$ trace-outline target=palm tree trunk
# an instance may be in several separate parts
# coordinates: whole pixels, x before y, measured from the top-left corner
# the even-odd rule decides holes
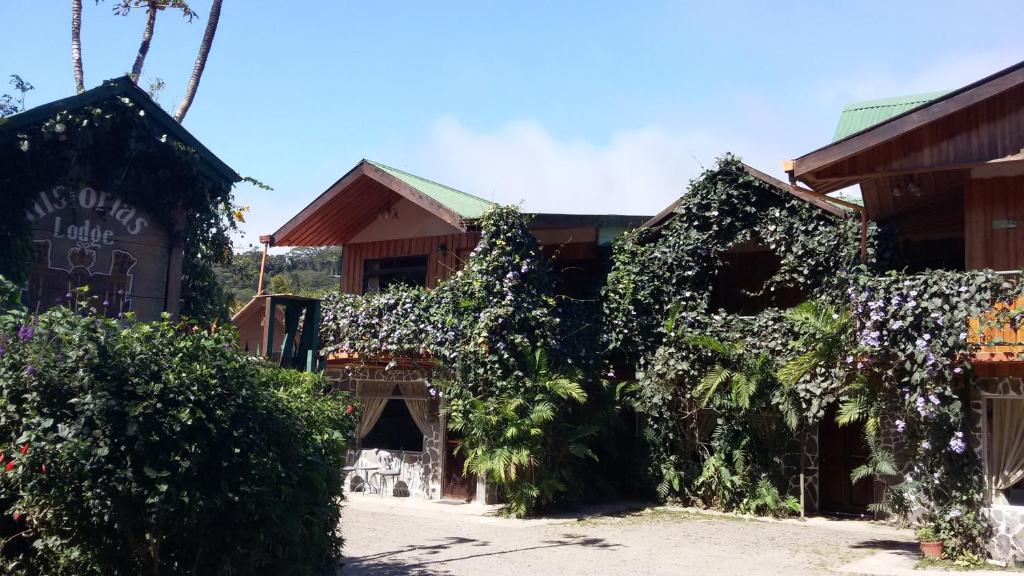
[[[214,38],[218,24],[223,0],[214,0],[195,64],[187,86],[185,94],[175,113],[175,118],[179,123],[183,122],[184,118],[193,102],[200,82]]]
[[[77,92],[81,93],[85,91],[81,49],[81,41],[80,36],[81,30],[82,0],[72,0],[72,32],[71,43],[74,74]]]
[[[135,84],[137,85],[143,69],[144,62],[148,53],[154,30],[157,13],[157,5],[151,0],[149,3],[147,14],[147,21],[144,30],[138,53],[131,72],[130,77]]]

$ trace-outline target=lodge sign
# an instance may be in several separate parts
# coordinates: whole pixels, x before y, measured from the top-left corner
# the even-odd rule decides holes
[[[66,302],[67,296],[74,288],[88,286],[101,310],[111,317],[130,310],[143,320],[153,320],[165,309],[170,241],[166,231],[147,214],[115,195],[89,187],[73,190],[62,186],[39,193],[27,209],[26,217],[33,227],[33,264],[24,299],[32,309],[43,309]]]

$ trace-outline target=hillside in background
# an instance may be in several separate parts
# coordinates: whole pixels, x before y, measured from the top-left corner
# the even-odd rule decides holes
[[[337,275],[341,254],[341,248],[296,248],[284,254],[268,255],[265,280],[267,293],[290,293],[308,295],[317,295],[332,289],[337,289],[339,282]],[[216,275],[228,297],[228,306],[233,313],[251,299],[256,293],[262,253],[258,248],[253,250],[234,254],[230,264],[214,267]]]

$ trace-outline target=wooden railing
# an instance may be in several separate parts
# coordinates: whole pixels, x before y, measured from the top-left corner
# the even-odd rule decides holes
[[[970,342],[979,343],[980,347],[972,356],[972,362],[1024,362],[1024,322],[1019,323],[1015,326],[1008,323],[1000,322],[999,317],[1005,315],[1006,311],[1024,311],[1024,296],[1020,296],[1011,304],[1001,303],[996,305],[991,311],[978,318],[969,319],[968,337]],[[1000,273],[1014,277],[1019,281],[1024,280],[1020,271]]]

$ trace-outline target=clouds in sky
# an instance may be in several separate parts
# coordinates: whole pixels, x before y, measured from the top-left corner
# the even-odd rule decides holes
[[[713,165],[715,157],[727,151],[743,152],[724,144],[735,140],[722,139],[720,135],[694,131],[673,132],[657,126],[618,131],[605,143],[558,138],[538,122],[530,120],[511,121],[492,131],[473,131],[455,118],[445,118],[433,123],[413,165],[430,168],[425,176],[499,203],[520,203],[525,211],[558,213],[655,214],[682,194],[689,180],[705,168]]]
[[[412,156],[408,170],[499,203],[520,203],[527,212],[654,214],[684,193],[689,181],[724,152],[738,153],[746,162],[766,172],[783,177],[779,162],[826,144],[842,105],[851,101],[957,88],[1015,63],[1020,58],[1016,49],[944,57],[910,74],[883,65],[861,71],[850,71],[841,78],[821,78],[806,88],[812,95],[805,107],[739,95],[730,105],[705,116],[695,115],[689,128],[676,130],[657,124],[620,130],[603,142],[559,136],[540,123],[529,119],[511,120],[493,129],[477,130],[450,116],[435,121]]]

